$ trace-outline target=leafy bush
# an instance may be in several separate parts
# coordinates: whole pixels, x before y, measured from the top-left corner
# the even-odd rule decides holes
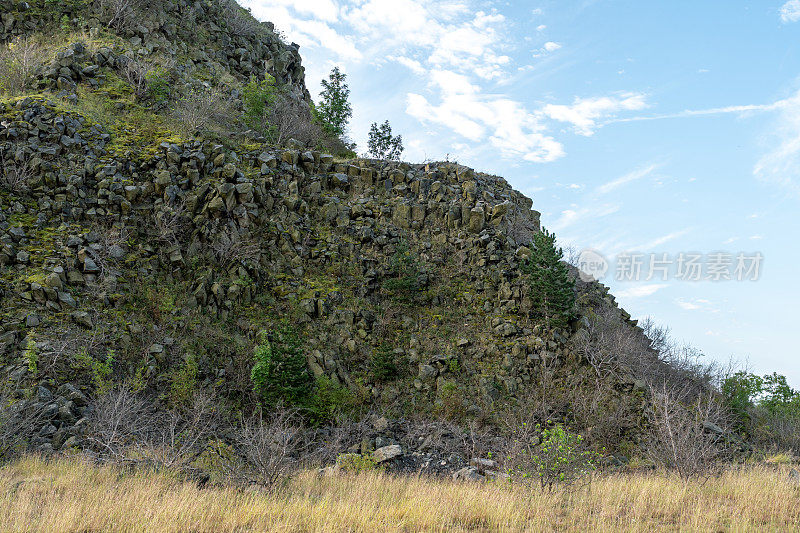
[[[763,446],[777,447],[800,452],[800,392],[788,385],[785,377],[776,373],[760,376],[744,372],[739,372],[724,379],[720,387],[727,406],[736,418],[737,428]]]
[[[374,351],[370,361],[370,368],[375,379],[379,381],[389,381],[399,375],[399,368],[391,345],[387,343],[383,343],[377,348]]]
[[[183,364],[175,371],[170,376],[170,393],[169,397],[170,403],[174,406],[179,406],[188,405],[191,401],[197,389],[197,378],[199,370],[196,358],[190,354],[186,358]]]
[[[162,103],[167,101],[170,96],[170,74],[167,69],[159,66],[154,68],[146,73],[145,77],[147,84],[147,92],[149,97],[156,103]]]
[[[269,335],[262,335],[262,343],[256,347],[251,377],[255,394],[265,406],[274,406],[281,402],[288,406],[301,406],[307,401],[313,385],[312,377],[308,372],[306,359],[300,348],[300,340],[292,329],[287,326],[281,326]]]
[[[35,376],[38,372],[38,353],[36,343],[33,334],[28,334],[27,340],[25,348],[23,352],[23,357],[29,372]]]
[[[542,428],[538,423],[532,433],[528,427],[523,427],[515,439],[513,448],[507,458],[509,464],[508,473],[511,480],[538,481],[541,487],[549,490],[558,485],[571,485],[591,474],[596,468],[600,455],[585,449],[583,436],[569,432],[567,428],[559,424],[549,428]]]
[[[440,386],[438,390],[438,396],[437,409],[443,417],[449,420],[458,421],[463,420],[467,414],[466,406],[464,402],[464,391],[460,389],[456,383],[452,381],[448,381]]]
[[[364,472],[374,471],[379,468],[378,465],[372,456],[368,454],[363,455],[354,453],[347,453],[345,454],[341,454],[337,457],[336,462],[337,466],[343,471],[356,474]]]
[[[98,395],[104,395],[113,388],[114,384],[112,379],[113,373],[113,367],[116,353],[112,350],[108,350],[105,360],[98,360],[93,358],[86,350],[75,355],[76,366],[81,369],[89,371],[92,383]]]
[[[356,399],[355,395],[349,388],[338,384],[328,377],[323,375],[317,378],[315,386],[307,405],[307,410],[312,422],[316,424],[322,424],[335,421],[338,416],[346,414],[352,411],[356,405]]]
[[[391,126],[388,120],[379,126],[377,123],[372,123],[368,138],[368,154],[372,157],[378,159],[399,160],[404,149],[402,140],[402,136],[393,136]]]
[[[278,91],[275,78],[267,73],[262,81],[252,76],[249,82],[243,89],[242,93],[243,109],[243,118],[244,122],[247,126],[256,130],[266,136],[270,136],[273,132],[273,127],[270,123],[269,116],[278,96]]]
[[[384,282],[383,287],[389,294],[393,298],[402,302],[412,302],[421,289],[419,279],[420,269],[418,260],[411,253],[407,244],[402,241],[398,246],[390,261],[388,274],[389,278]]]
[[[556,246],[556,235],[544,229],[540,232],[535,233],[531,245],[531,255],[528,260],[522,263],[521,268],[524,273],[528,275],[531,290],[530,297],[532,301],[534,315],[543,320],[547,327],[560,328],[565,327],[574,316],[575,312],[575,300],[574,283],[563,260],[563,250]]]

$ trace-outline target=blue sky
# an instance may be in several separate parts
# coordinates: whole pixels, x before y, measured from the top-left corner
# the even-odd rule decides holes
[[[259,19],[273,21],[289,40],[300,44],[310,90],[316,99],[320,80],[337,64],[349,75],[354,111],[350,134],[363,151],[370,123],[388,120],[405,139],[407,161],[450,159],[503,177],[533,200],[546,227],[555,230],[563,246],[594,249],[612,260],[624,251],[676,255],[682,252],[763,254],[758,281],[686,281],[673,279],[630,282],[603,279],[634,318],[650,316],[715,359],[745,361],[754,372],[784,372],[795,386],[800,386],[800,349],[794,333],[800,289],[796,283],[800,249],[800,0],[721,1],[629,1],[329,0],[242,0]]]

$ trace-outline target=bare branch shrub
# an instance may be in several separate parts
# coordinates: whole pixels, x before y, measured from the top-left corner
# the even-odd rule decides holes
[[[633,433],[637,433],[641,418],[640,399],[626,391],[617,390],[618,379],[612,376],[599,377],[592,367],[585,366],[566,372],[553,361],[542,361],[537,368],[532,385],[518,400],[518,404],[504,413],[501,418],[507,434],[518,434],[523,427],[529,428],[555,420],[565,420],[591,442],[593,446],[615,449]]]
[[[131,86],[137,98],[143,98],[151,94],[155,97],[166,98],[168,94],[170,73],[174,67],[174,60],[161,60],[157,61],[140,57],[138,58],[125,56],[121,56],[122,60],[118,70],[120,74]]]
[[[206,449],[208,442],[214,438],[222,423],[222,413],[216,398],[204,393],[196,393],[188,407],[170,410],[159,414],[146,438],[137,447],[138,453],[148,461],[165,468],[188,468]]]
[[[6,45],[0,47],[0,94],[11,96],[19,95],[29,88],[33,80],[36,68],[45,60],[45,51],[41,45],[33,39],[28,37],[19,37]]]
[[[271,125],[274,129],[274,142],[280,146],[290,138],[293,138],[308,146],[316,146],[322,144],[327,137],[321,127],[315,123],[311,114],[306,104],[286,94],[281,94],[277,98],[270,115],[269,120]]]
[[[148,75],[155,67],[154,63],[141,59],[129,58],[123,61],[120,67],[120,72],[123,77],[131,86],[134,92],[137,97],[142,97],[147,93],[148,83]]]
[[[227,231],[220,232],[211,244],[211,249],[217,261],[225,268],[229,268],[235,265],[250,265],[257,264],[261,254],[261,246],[258,240],[253,237],[250,233],[243,233],[228,229]]]
[[[650,436],[646,451],[653,461],[666,468],[675,470],[683,479],[687,480],[693,477],[711,475],[731,450],[730,442],[726,439],[726,431],[728,414],[717,397],[710,393],[697,396],[694,388],[690,384],[682,388],[672,388],[666,383],[659,387],[651,389]]]
[[[296,412],[279,408],[266,419],[260,408],[253,417],[241,421],[234,434],[236,446],[246,461],[246,470],[238,474],[245,477],[244,481],[272,488],[290,476],[299,466],[299,452],[303,449],[305,441],[303,429]]]
[[[23,194],[29,190],[29,181],[35,174],[36,170],[32,163],[32,155],[21,150],[13,156],[9,158],[2,157],[2,152],[0,152],[0,162],[3,166],[0,170],[0,186],[10,192],[17,194]]]
[[[121,224],[114,224],[112,225],[102,224],[96,228],[96,233],[99,239],[90,246],[86,247],[85,250],[99,269],[98,278],[101,281],[106,280],[108,276],[119,275],[119,272],[115,268],[119,261],[127,246],[127,242],[131,235],[130,230]],[[104,286],[98,285],[94,285],[88,290],[105,290]]]
[[[209,89],[195,88],[188,91],[188,93],[176,102],[175,113],[185,129],[190,132],[209,130],[215,127],[224,128],[230,123],[234,113],[233,106],[219,89]]]
[[[140,397],[124,385],[119,385],[111,390],[95,399],[88,420],[87,430],[88,440],[99,453],[110,456],[116,460],[121,460],[127,455],[133,445],[146,438],[155,419],[155,414],[145,400]]]
[[[108,27],[124,33],[134,28],[138,23],[141,18],[144,11],[154,3],[154,0],[99,0],[99,6],[103,17],[107,20],[106,24]]]
[[[3,391],[0,391],[0,460],[6,460],[16,457],[27,449],[30,439],[36,435],[44,421],[43,409],[30,401],[14,399]]]
[[[308,461],[324,465],[334,463],[339,455],[344,452],[355,443],[359,443],[369,436],[372,429],[365,419],[355,421],[340,419],[330,426],[317,429],[312,439],[318,443],[313,452],[307,457]]]
[[[676,340],[671,336],[668,328],[658,326],[650,319],[642,320],[641,329],[628,325],[616,307],[602,304],[583,310],[588,322],[572,341],[575,349],[594,370],[599,379],[614,375],[619,378],[631,377],[648,385],[660,386],[664,382],[676,387],[691,383],[697,396],[712,389],[723,374],[723,368],[716,362],[703,360],[703,354],[691,345]]]
[[[250,13],[250,12],[238,4],[237,0],[221,0],[223,12],[223,16],[229,30],[235,35],[249,38],[255,36],[262,31],[262,26]]]
[[[181,238],[189,228],[189,223],[187,219],[190,215],[186,210],[185,200],[181,200],[172,205],[165,204],[158,208],[155,214],[155,225],[157,232],[155,236],[157,240],[163,243],[174,246],[179,245]]]

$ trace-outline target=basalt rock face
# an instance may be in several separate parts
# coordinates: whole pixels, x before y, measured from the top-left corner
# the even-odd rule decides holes
[[[18,38],[74,28],[80,28],[92,39],[97,39],[101,32],[112,32],[125,40],[124,54],[141,59],[156,56],[175,63],[186,75],[207,79],[218,76],[225,82],[247,80],[254,76],[261,80],[266,72],[275,77],[278,83],[290,88],[300,98],[310,102],[310,96],[305,86],[305,74],[297,44],[284,44],[271,23],[259,23],[232,0],[183,0],[169,1],[141,0],[126,2],[137,8],[128,12],[125,25],[111,21],[114,10],[103,10],[103,0],[69,0],[54,2],[47,0],[0,0],[0,45]],[[106,4],[121,5],[122,1],[107,1]]]
[[[531,232],[539,230],[539,213],[531,209],[532,203],[502,180],[452,163],[419,165],[369,160],[335,161],[332,156],[309,150],[267,147],[235,151],[205,140],[160,145],[154,155],[136,160],[121,158],[105,149],[113,137],[100,126],[43,98],[28,98],[0,106],[0,151],[3,167],[25,173],[25,181],[0,194],[0,296],[2,319],[0,342],[5,374],[20,394],[35,381],[47,389],[69,382],[92,394],[91,372],[75,363],[87,355],[98,361],[113,352],[116,378],[136,378],[151,389],[168,388],[177,372],[193,360],[198,387],[215,388],[231,397],[248,397],[249,367],[259,331],[287,318],[302,334],[309,372],[358,391],[367,405],[397,413],[453,411],[452,416],[475,416],[528,392],[541,365],[567,370],[583,363],[574,341],[586,332],[581,321],[568,331],[547,332],[529,317],[528,283],[519,270]],[[584,299],[614,310],[613,300],[599,284],[579,284]],[[377,352],[386,351],[397,372],[389,379],[376,379],[372,366]],[[408,259],[412,284],[402,292],[386,282],[398,278],[397,261]],[[622,310],[616,310],[620,327],[637,331]],[[32,373],[25,353],[36,352],[39,367]],[[620,382],[621,391],[631,390],[634,382]],[[73,435],[60,433],[61,443]]]
[[[269,71],[307,100],[298,50],[268,37],[272,30],[259,24],[261,39],[234,36],[218,25],[223,2],[199,1],[169,2],[123,32],[127,44],[102,47],[71,43],[37,71],[40,94],[0,100],[0,377],[21,409],[38,412],[35,444],[44,451],[82,444],[93,399],[115,381],[169,405],[185,399],[187,391],[206,390],[240,408],[254,405],[251,372],[254,348],[266,333],[288,325],[298,334],[309,374],[322,383],[351,390],[350,403],[397,418],[415,416],[500,423],[501,414],[534,398],[559,397],[547,415],[578,423],[589,432],[604,424],[613,426],[621,441],[635,433],[638,418],[613,414],[641,411],[642,397],[635,370],[621,368],[606,373],[593,366],[586,348],[596,315],[654,359],[645,336],[602,285],[577,281],[580,317],[564,330],[549,331],[531,317],[530,286],[519,265],[531,252],[527,245],[541,224],[532,202],[503,180],[450,162],[420,164],[337,158],[291,141],[281,148],[240,138],[221,140],[172,131],[162,123],[139,102],[126,100],[114,70],[132,57],[153,54],[180,58],[188,80],[196,69],[219,69],[240,80]],[[62,2],[45,18],[36,3],[4,2],[1,40],[34,33],[63,18],[93,17],[92,4]],[[581,407],[569,394],[582,383],[597,391],[604,381],[603,397]],[[204,22],[195,33],[208,47],[194,46],[180,20],[190,12]]]

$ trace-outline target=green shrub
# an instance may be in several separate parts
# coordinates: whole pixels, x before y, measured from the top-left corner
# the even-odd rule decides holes
[[[274,133],[274,126],[270,125],[269,116],[277,100],[278,94],[275,78],[267,74],[265,80],[259,80],[254,77],[251,78],[249,82],[244,88],[242,92],[243,110],[243,119],[245,124],[249,127],[269,137]]]
[[[383,343],[379,347],[375,349],[370,360],[370,367],[374,378],[378,381],[388,381],[399,376],[400,372],[395,355],[391,346],[387,343]]]
[[[580,435],[571,433],[561,424],[548,428],[537,425],[531,439],[526,438],[521,442],[516,440],[514,450],[507,459],[510,465],[508,472],[511,480],[538,481],[541,487],[548,490],[559,484],[570,485],[591,474],[596,468],[600,455],[595,452],[584,449],[584,438]],[[528,435],[525,430],[521,434]]]
[[[785,377],[776,373],[760,376],[744,372],[739,372],[726,378],[721,385],[721,391],[728,409],[735,415],[738,429],[753,439],[757,443],[766,447],[774,447],[800,450],[800,392],[789,386]]]
[[[292,329],[287,326],[281,326],[269,335],[262,334],[262,343],[256,347],[254,357],[254,365],[251,372],[251,380],[253,384],[255,394],[265,406],[274,406],[280,402],[287,406],[302,406],[307,402],[313,386],[313,380],[308,371],[306,359],[300,348],[300,340]]]
[[[316,424],[322,424],[334,421],[338,416],[349,414],[355,407],[357,402],[355,394],[348,387],[337,384],[330,378],[324,375],[317,378],[314,389],[308,402],[307,409],[311,421]]]
[[[419,261],[410,251],[408,245],[404,242],[400,242],[390,261],[388,274],[389,278],[384,282],[383,287],[386,292],[394,299],[401,302],[409,303],[413,301],[419,293],[421,289],[421,285],[419,281],[420,270]]]
[[[170,394],[169,399],[171,404],[177,406],[188,405],[197,389],[198,364],[195,357],[191,354],[186,357],[184,364],[170,375]]]
[[[108,350],[105,360],[96,360],[84,350],[83,352],[76,354],[75,358],[78,368],[89,371],[92,383],[98,395],[102,395],[109,391],[113,386],[113,366],[116,354],[114,350]]]
[[[27,366],[29,372],[35,376],[38,374],[38,353],[34,336],[31,332],[27,338],[26,346],[23,352],[23,358]]]
[[[438,388],[438,394],[437,409],[445,419],[456,421],[460,421],[467,417],[467,412],[464,400],[464,392],[454,381],[447,381]]]
[[[353,453],[348,453],[344,454],[340,454],[337,458],[336,463],[339,468],[346,472],[358,474],[359,473],[373,471],[380,468],[374,459],[369,453],[364,455]]]
[[[165,68],[158,66],[146,73],[147,89],[148,96],[156,103],[162,103],[167,101],[170,96],[170,74]]]

